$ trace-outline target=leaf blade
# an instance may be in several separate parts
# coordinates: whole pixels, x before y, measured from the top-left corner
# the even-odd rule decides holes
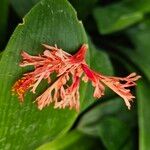
[[[144,14],[148,13],[150,10],[150,3],[146,0],[142,1],[131,1],[133,2],[127,1],[121,1],[121,2],[106,6],[107,7],[98,7],[94,10],[93,14],[98,27],[99,32],[103,34],[109,34],[114,32],[119,31],[128,27],[140,21],[144,18]]]
[[[137,95],[138,105],[139,124],[139,149],[142,150],[146,150],[150,145],[150,132],[149,128],[150,124],[149,117],[150,113],[149,106],[149,102],[150,104],[149,99],[150,94],[149,91],[149,82],[144,79],[142,80],[138,83],[136,91]]]
[[[77,130],[73,130],[75,131],[72,131],[59,138],[52,142],[47,143],[43,145],[36,149],[39,150],[61,150],[59,149],[64,150],[71,150],[69,149],[76,150],[83,150],[87,149],[85,150],[90,150],[95,147],[96,149],[97,147],[95,146],[99,146],[98,142],[100,142],[95,138],[93,138]]]
[[[60,47],[70,52],[74,52],[78,49],[80,45],[87,42],[86,35],[83,27],[81,23],[77,20],[76,14],[74,10],[69,3],[65,0],[43,0],[35,6],[24,19],[24,22],[17,27],[9,42],[7,47],[2,56],[0,63],[0,87],[3,87],[1,91],[0,98],[0,111],[2,118],[0,125],[0,130],[1,144],[2,148],[8,147],[12,149],[29,149],[34,148],[39,145],[46,140],[52,140],[56,137],[63,134],[69,129],[76,118],[77,114],[74,110],[71,111],[67,109],[63,110],[54,110],[53,105],[41,111],[37,110],[36,106],[31,102],[36,98],[31,94],[26,94],[25,102],[22,106],[18,104],[18,99],[11,94],[11,88],[13,84],[19,77],[22,73],[27,71],[29,68],[25,69],[21,69],[18,65],[20,61],[20,52],[24,50],[31,54],[40,54],[43,50],[41,44],[44,43],[51,45],[57,44]],[[85,87],[83,84],[81,92],[82,98],[84,98],[84,91]],[[43,90],[47,87],[43,84],[39,91]],[[61,20],[63,17],[63,23]]]

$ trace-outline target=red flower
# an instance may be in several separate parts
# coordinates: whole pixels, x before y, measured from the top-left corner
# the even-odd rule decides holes
[[[48,83],[52,85],[41,95],[36,99],[37,104],[39,109],[43,109],[44,107],[49,105],[50,103],[54,103],[54,108],[64,108],[69,107],[70,109],[74,108],[78,111],[80,107],[80,103],[79,101],[80,97],[79,93],[79,89],[81,78],[85,82],[91,81],[92,85],[95,89],[93,96],[96,98],[99,98],[104,95],[105,85],[107,86],[123,98],[129,110],[130,108],[130,101],[132,101],[134,97],[131,93],[129,87],[136,85],[135,81],[141,77],[135,74],[137,73],[133,73],[128,76],[123,78],[117,77],[105,76],[90,69],[85,61],[85,57],[88,46],[85,44],[83,44],[79,51],[74,55],[69,54],[61,49],[57,48],[57,46],[53,47],[48,45],[43,45],[46,49],[42,55],[36,56],[32,56],[26,53],[27,52],[22,52],[23,62],[19,65],[22,67],[30,66],[31,65],[35,67],[34,71],[24,74],[22,78],[15,83],[12,89],[18,96],[21,102],[23,102],[25,92],[30,89],[35,94],[36,89],[40,83],[43,79],[47,79]],[[51,84],[51,80],[50,75],[54,73],[58,74],[55,82]]]

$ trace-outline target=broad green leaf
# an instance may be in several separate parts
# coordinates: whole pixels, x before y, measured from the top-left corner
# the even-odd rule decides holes
[[[130,36],[132,41],[135,46],[135,50],[124,48],[120,48],[120,52],[121,52],[130,59],[131,63],[132,62],[145,74],[149,81],[150,81],[150,58],[149,60],[150,53],[149,48],[150,50],[150,41],[149,43],[150,35],[150,30],[149,25],[150,27],[150,21],[146,21],[136,26],[138,27],[133,28],[128,31],[128,35]]]
[[[150,12],[150,1],[148,0],[131,0],[133,1],[127,0],[127,4],[130,4],[127,6],[134,8],[136,8],[134,9],[140,12],[145,13],[145,14]]]
[[[150,1],[146,0],[140,1],[135,0],[133,1],[121,1],[121,2],[106,6],[107,7],[99,7],[94,10],[94,17],[95,19],[100,33],[105,34],[107,34],[121,30],[125,28],[142,20],[144,16],[144,14],[150,12]]]
[[[134,51],[130,49],[121,49],[121,50],[123,53],[125,55],[129,58],[131,62],[132,62],[137,66],[138,66],[141,71],[145,74],[149,81],[150,81],[150,68],[149,64],[150,62],[148,56],[144,57],[143,54],[144,56],[144,51],[143,53],[135,50],[136,51]]]
[[[148,57],[150,52],[149,53],[150,45],[149,41],[150,37],[150,20],[146,20],[144,21],[137,26],[127,31],[127,33],[130,38],[135,46],[136,50],[144,56],[142,57],[146,57],[146,58]]]
[[[142,150],[147,150],[150,146],[150,128],[149,130],[150,124],[150,108],[149,110],[150,102],[149,100],[150,96],[150,91],[149,93],[150,86],[150,82],[144,79],[142,80],[138,83],[136,93],[137,91],[138,106],[139,126],[139,149]]]
[[[94,107],[81,117],[80,121],[78,125],[78,129],[83,132],[90,135],[95,136],[99,136],[98,134],[99,128],[99,124],[101,124],[102,120],[106,117],[113,116],[115,118],[119,118],[117,119],[123,120],[124,123],[129,123],[127,124],[131,127],[134,127],[136,122],[136,116],[134,108],[133,107],[131,111],[127,110],[126,106],[124,104],[123,100],[120,98],[115,98]]]
[[[5,44],[3,44],[6,34],[7,22],[8,17],[7,19],[8,15],[8,0],[1,0],[0,5],[0,46]]]
[[[11,3],[13,7],[16,12],[21,18],[24,17],[35,4],[41,0],[10,0]]]
[[[72,131],[53,141],[45,144],[41,146],[36,150],[87,150],[96,149],[96,150],[100,149],[100,147],[99,140],[95,138],[91,137],[90,136],[80,132],[76,130],[75,130],[73,131]]]
[[[87,43],[86,35],[81,22],[79,22],[76,16],[76,13],[69,3],[65,0],[42,0],[30,11],[24,19],[22,24],[19,25],[14,32],[2,56],[0,63],[0,89],[1,87],[0,96],[0,114],[1,118],[0,125],[0,149],[13,149],[18,150],[29,149],[33,149],[40,145],[44,142],[53,140],[57,137],[63,134],[70,128],[77,116],[77,112],[74,110],[65,109],[63,110],[54,109],[52,105],[46,108],[41,111],[38,110],[36,106],[33,102],[36,96],[38,95],[46,89],[47,85],[43,83],[38,89],[36,95],[28,93],[25,97],[25,103],[20,105],[16,96],[12,96],[11,89],[15,81],[21,77],[23,73],[29,71],[29,68],[22,69],[19,65],[21,58],[20,54],[22,50],[24,50],[32,55],[32,54],[37,55],[42,53],[43,51],[41,44],[44,43],[51,45],[57,44],[57,46],[73,54],[83,43]],[[84,98],[84,92],[86,87],[82,84],[81,92],[81,102]]]
[[[95,47],[93,43],[89,40],[89,44],[90,56],[90,67],[94,70],[100,73],[102,73],[106,75],[113,75],[113,68],[110,60],[107,54],[103,51],[102,51]],[[83,109],[83,110],[87,108],[90,105],[97,101],[93,96],[94,88],[91,84],[92,83],[88,83],[88,85],[86,89],[86,90],[85,94],[86,92],[85,98],[83,102],[84,104],[85,102]],[[105,91],[106,96],[105,97],[111,96],[110,95],[110,93],[106,92]]]
[[[99,136],[107,149],[110,150],[118,150],[122,149],[123,145],[124,145],[129,135],[130,131],[129,132],[129,127],[122,121],[116,118],[110,117],[106,117],[104,118],[103,118],[99,125],[99,127],[98,132]]]

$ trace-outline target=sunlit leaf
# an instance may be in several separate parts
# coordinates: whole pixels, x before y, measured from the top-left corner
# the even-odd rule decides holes
[[[36,95],[30,94],[28,93],[25,97],[25,103],[20,105],[16,96],[13,96],[11,90],[12,86],[17,79],[19,79],[23,72],[27,72],[30,68],[22,69],[19,65],[21,58],[20,54],[23,49],[30,54],[34,54],[37,55],[43,52],[43,48],[40,44],[45,43],[51,45],[57,44],[57,46],[73,54],[83,43],[87,43],[86,35],[81,22],[79,22],[76,16],[76,13],[69,3],[65,0],[43,0],[35,6],[24,19],[22,24],[19,25],[14,32],[2,56],[0,63],[0,85],[1,89],[0,94],[0,114],[1,118],[0,125],[0,149],[13,149],[18,150],[29,149],[33,149],[44,142],[52,140],[59,136],[63,134],[70,128],[77,116],[77,111],[65,109],[63,110],[54,109],[53,104],[47,108],[41,111],[39,111],[34,103],[35,97],[46,89],[46,86],[43,81],[43,85],[38,88]],[[81,85],[81,102],[84,98],[85,86]]]

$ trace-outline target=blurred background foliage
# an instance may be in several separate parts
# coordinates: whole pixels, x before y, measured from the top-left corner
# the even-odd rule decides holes
[[[141,78],[133,92],[136,96],[135,100],[130,111],[125,107],[122,99],[108,90],[106,91],[107,95],[99,100],[93,100],[92,95],[92,87],[88,85],[84,102],[88,104],[83,106],[81,112],[76,119],[70,129],[59,137],[49,141],[47,140],[42,142],[41,146],[32,148],[30,149],[49,150],[89,150],[93,149],[98,150],[132,150],[136,149],[143,150],[148,150],[150,147],[150,108],[149,110],[150,102],[150,26],[150,0],[68,0],[75,9],[79,20],[82,20],[84,27],[88,36],[90,48],[90,52],[91,68],[108,75],[125,76],[131,72],[135,71],[143,77]],[[17,25],[21,22],[23,17],[41,0],[0,0],[0,41],[1,57],[9,39]],[[12,149],[9,147],[5,147],[5,149]],[[48,117],[52,117],[50,113]],[[14,133],[13,138],[16,138]],[[0,136],[0,142],[2,139]]]

